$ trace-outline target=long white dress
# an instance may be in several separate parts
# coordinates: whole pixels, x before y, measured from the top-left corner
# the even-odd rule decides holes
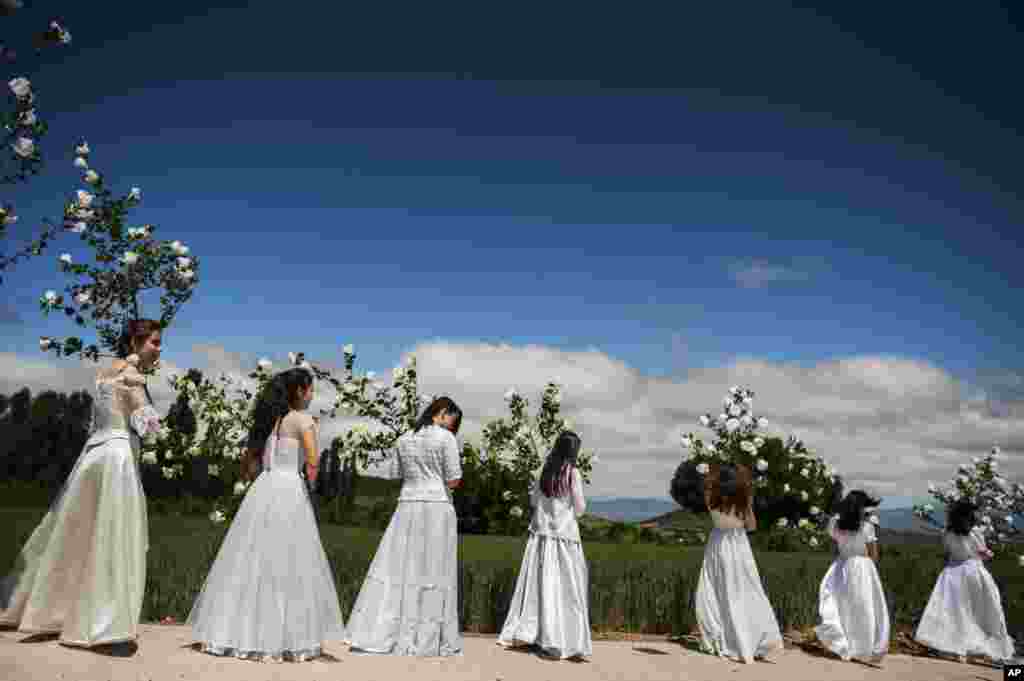
[[[458,444],[452,433],[440,426],[432,425],[403,435],[399,440],[388,475],[403,479],[397,507],[382,538],[349,618],[349,639],[353,652],[413,656],[448,656],[461,654],[463,647],[458,618],[457,522],[447,482],[462,478]]]
[[[61,644],[86,647],[136,640],[145,585],[148,530],[146,503],[137,463],[142,437],[159,430],[159,418],[145,390],[145,377],[128,364],[122,370],[105,369],[97,373],[92,432],[61,491],[21,551],[14,571],[0,583],[0,623],[33,633],[59,633]]]
[[[498,645],[511,646],[519,642],[537,645],[544,655],[558,658],[589,657],[593,654],[588,602],[588,577],[587,566],[581,543],[577,519],[586,510],[580,473],[573,468],[570,492],[564,496],[548,497],[541,491],[538,483],[534,483],[530,497],[534,509],[528,539],[508,614],[498,639]]]
[[[782,635],[773,609],[765,593],[742,519],[730,514],[711,510],[713,528],[707,543],[696,593],[696,615],[701,634],[701,647],[711,653],[749,663],[759,657],[766,657],[783,648]]]
[[[960,656],[969,655],[983,655],[995,660],[1005,660],[1014,656],[1015,650],[1014,640],[1009,636],[998,587],[979,557],[988,551],[980,531],[974,530],[966,536],[946,531],[943,538],[948,562],[939,576],[915,634],[915,640],[936,650]]]
[[[315,428],[309,414],[292,411],[282,421],[277,431],[269,436],[262,455],[263,470],[249,488],[188,617],[194,637],[205,653],[261,661],[307,661],[321,656],[323,641],[345,639],[345,629],[332,572],[324,549],[305,482],[301,475],[304,457],[300,439],[303,432]]]
[[[831,565],[821,583],[819,591],[819,624],[815,629],[818,639],[831,651],[844,660],[854,659],[875,664],[879,663],[888,651],[890,632],[889,614],[886,599],[875,563],[866,553],[867,544],[877,541],[872,523],[864,521],[858,531],[850,532],[838,529],[838,517],[832,517],[828,528],[840,555]]]

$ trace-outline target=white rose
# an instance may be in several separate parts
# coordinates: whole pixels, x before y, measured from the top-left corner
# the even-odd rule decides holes
[[[233,494],[236,496],[241,496],[245,492],[247,487],[245,483],[241,481],[237,481],[233,487]]]
[[[806,502],[808,500],[809,496],[807,492],[805,491],[801,491],[801,500]]]
[[[1001,448],[997,446],[993,446],[991,450],[990,457],[994,458],[999,456],[1001,452]]]
[[[809,477],[810,472],[809,468],[805,467],[800,472],[801,475],[806,478]]]
[[[777,524],[778,527],[784,528],[788,526],[788,519],[784,517],[778,519]]]
[[[798,522],[798,526],[799,528],[803,528],[807,527],[810,523],[810,521],[806,518],[800,518]]]
[[[272,367],[272,363],[269,359],[265,358],[261,358],[257,364],[259,370],[264,371],[269,371]]]
[[[507,401],[510,401],[519,394],[517,393],[514,387],[507,390],[504,395],[504,399]]]
[[[735,417],[739,416],[742,412],[739,406],[733,403],[728,410],[729,415]]]
[[[55,304],[58,296],[54,290],[49,290],[45,292],[43,297],[46,302],[51,305]]]
[[[810,515],[812,516],[816,516],[820,514],[820,509],[816,506],[811,506],[809,510]]]
[[[209,519],[213,522],[217,524],[223,523],[225,520],[225,516],[223,512],[219,510],[215,510],[208,515]]]
[[[128,197],[132,200],[137,201],[141,199],[141,189],[138,187],[132,187],[129,193]]]
[[[710,444],[705,447],[705,449],[708,453],[713,455],[717,453],[717,449],[715,445],[714,444]]]
[[[354,348],[352,344],[346,344],[343,348],[343,353],[346,355],[353,355],[354,353]]]
[[[758,459],[756,463],[757,470],[761,472],[765,472],[768,468],[768,462],[763,459]]]
[[[758,448],[762,447],[765,443],[765,439],[759,436],[754,439],[754,445]]]
[[[220,469],[219,465],[215,464],[208,464],[208,474],[214,477],[218,477],[220,473]]]
[[[752,442],[745,440],[739,444],[742,450],[748,453],[755,453],[756,449]]]
[[[142,462],[149,464],[157,464],[157,458],[155,452],[151,451],[147,451],[142,454],[141,458]]]
[[[36,124],[38,119],[36,114],[35,109],[30,109],[19,115],[19,123],[24,126],[32,126]]]
[[[733,432],[739,428],[739,422],[735,419],[729,418],[731,419],[727,419],[725,426],[728,432]]]
[[[178,256],[184,256],[188,254],[189,248],[179,241],[174,241],[171,245],[173,252]]]
[[[523,514],[523,510],[517,505],[510,508],[510,515],[517,518],[521,517]]]
[[[15,142],[11,147],[17,155],[23,158],[26,158],[32,155],[35,150],[35,143],[31,138],[25,137],[18,137]]]
[[[189,269],[184,270],[180,270],[177,275],[183,280],[187,281],[191,280],[194,276],[194,272]]]
[[[753,418],[748,414],[743,414],[740,418],[740,423],[744,426],[750,426],[753,422]]]
[[[67,265],[72,264],[72,256],[68,253],[64,253],[59,257],[59,261]]]
[[[702,462],[696,466],[696,470],[699,474],[704,475],[708,474],[709,468],[709,464]]]
[[[809,545],[813,547],[817,547],[819,543],[817,539],[818,538],[812,537],[809,540]]]
[[[684,434],[681,438],[681,446],[686,449],[690,449],[693,445],[693,442],[689,434]]]
[[[81,291],[76,295],[75,300],[79,305],[83,305],[89,303],[91,299],[91,295],[89,291]]]
[[[132,251],[126,251],[122,256],[121,260],[124,264],[129,266],[133,265],[137,263],[139,258],[138,254]]]
[[[173,468],[165,466],[161,468],[161,472],[164,478],[169,480],[174,478],[175,472]]]
[[[743,404],[747,406],[748,407],[752,406],[752,398],[748,396],[747,396],[743,398]]]
[[[82,221],[78,221],[73,224],[69,229],[72,233],[80,234],[85,232],[87,228],[87,224]]]
[[[403,379],[405,374],[405,370],[401,367],[394,367],[392,371],[393,381],[395,383],[399,382]]]
[[[707,415],[702,415],[699,419],[700,424],[703,426],[707,427],[710,423],[710,417]]]
[[[502,495],[503,500],[508,501],[512,499],[513,495],[511,491],[506,490]]]
[[[95,170],[89,169],[85,174],[84,179],[86,183],[94,185],[98,183],[100,178],[99,174]]]
[[[767,426],[768,422],[766,418],[764,417],[758,417],[757,420],[757,425],[759,428],[763,428]]]
[[[26,78],[20,76],[9,81],[8,86],[17,98],[24,98],[31,94],[31,82]]]
[[[783,486],[783,489],[784,493],[789,493],[791,488],[790,489],[790,485],[787,483],[786,482]]]
[[[95,197],[94,195],[84,190],[76,190],[76,197],[78,208],[86,209],[90,208]]]
[[[739,387],[735,385],[729,388],[729,391],[730,395],[736,395],[740,393],[741,391]]]
[[[189,269],[192,264],[192,259],[187,257],[178,257],[176,260],[176,264],[179,269]]]
[[[1020,555],[1019,557],[1018,555],[1018,564],[1020,567],[1024,567],[1024,555]]]
[[[297,361],[297,354],[293,352],[289,352],[287,356],[288,356],[289,362],[290,364],[295,365]]]

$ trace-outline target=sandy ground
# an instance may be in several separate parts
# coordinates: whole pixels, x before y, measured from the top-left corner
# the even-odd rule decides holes
[[[26,634],[8,630],[0,632],[0,679],[7,681],[191,681],[207,679],[237,681],[330,679],[336,681],[381,680],[414,681],[540,681],[611,680],[634,681],[689,680],[840,681],[866,679],[874,681],[970,681],[1003,679],[1002,670],[929,658],[892,655],[886,658],[881,669],[809,654],[796,649],[787,650],[773,661],[743,665],[696,652],[663,640],[628,642],[594,641],[594,656],[590,662],[547,661],[527,652],[498,647],[493,637],[467,636],[464,655],[453,658],[405,658],[351,654],[343,643],[328,644],[330,658],[302,663],[262,663],[219,658],[193,651],[188,627],[183,626],[142,625],[138,652],[131,658],[117,658],[62,646],[54,640],[33,640]]]

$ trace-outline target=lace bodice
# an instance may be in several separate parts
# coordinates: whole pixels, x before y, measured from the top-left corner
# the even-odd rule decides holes
[[[391,457],[389,477],[397,477],[403,480],[399,501],[422,501],[451,502],[451,495],[446,483],[462,478],[460,451],[454,435],[448,430],[436,425],[430,425],[417,432],[410,432],[401,436]]]
[[[95,383],[96,393],[93,405],[93,417],[92,430],[89,440],[90,444],[95,444],[112,437],[124,437],[133,433],[141,439],[154,434],[160,429],[160,417],[148,396],[145,377],[134,366],[126,365],[121,368],[108,367],[99,371]]]
[[[867,556],[867,544],[876,542],[877,540],[873,524],[865,520],[861,524],[860,529],[855,532],[843,530],[838,527],[838,516],[834,516],[829,520],[828,530],[836,545],[841,559]]]
[[[972,530],[968,535],[961,535],[947,531],[943,534],[943,541],[944,547],[950,561],[957,562],[981,558],[982,554],[987,554],[988,550],[983,537],[978,530]]]
[[[280,424],[268,437],[263,450],[262,463],[264,471],[269,471],[300,474],[305,461],[305,452],[301,439],[304,432],[308,430],[312,430],[316,442],[317,432],[313,419],[310,415],[303,412],[292,411],[283,418]],[[316,452],[319,446],[314,446]]]
[[[586,506],[581,477],[578,470],[572,469],[572,486],[569,494],[552,497],[546,496],[540,488],[539,481],[535,482],[531,488],[530,501],[533,511],[529,532],[538,535],[552,536],[579,542],[580,538],[577,517],[584,513]]]

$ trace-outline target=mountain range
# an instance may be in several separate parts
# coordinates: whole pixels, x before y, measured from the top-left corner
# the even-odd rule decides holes
[[[681,508],[672,499],[662,498],[612,497],[596,497],[587,500],[587,512],[592,515],[619,522],[633,523],[646,521]],[[930,528],[928,524],[914,516],[912,509],[908,508],[882,509],[878,513],[881,527],[892,531],[917,533],[934,535],[935,530]],[[938,509],[935,514],[936,522],[945,523],[944,513]]]

